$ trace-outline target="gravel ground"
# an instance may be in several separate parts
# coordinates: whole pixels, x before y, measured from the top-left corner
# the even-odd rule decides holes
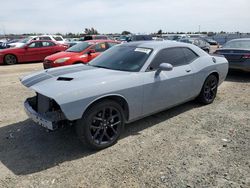
[[[23,101],[34,94],[19,83],[19,77],[33,71],[42,69],[41,63],[9,66],[0,66],[0,107],[1,111],[0,116],[0,187],[136,187],[250,187],[250,73],[231,72],[225,82],[220,86],[216,100],[212,105],[202,106],[194,102],[190,102],[177,107],[154,115],[127,125],[123,135],[116,145],[98,152],[92,152],[83,147],[76,137],[74,130],[69,128],[54,132],[47,132],[27,118],[23,108]]]

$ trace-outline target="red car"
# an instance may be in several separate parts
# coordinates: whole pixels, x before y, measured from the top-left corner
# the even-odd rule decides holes
[[[43,65],[44,65],[44,69],[61,66],[76,64],[81,63],[87,63],[109,48],[117,44],[119,44],[119,42],[111,40],[93,40],[89,41],[81,42],[67,49],[66,51],[57,53],[52,55],[45,58]]]
[[[21,47],[17,48],[11,48],[5,49],[0,51],[0,64],[5,64],[9,65],[24,62],[26,62],[43,61],[46,56],[62,51],[66,50],[68,47],[64,45],[51,41],[41,40],[37,40],[39,41],[33,41],[27,44],[25,44]]]

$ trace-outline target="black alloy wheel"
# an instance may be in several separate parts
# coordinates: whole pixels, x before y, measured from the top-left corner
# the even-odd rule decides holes
[[[78,121],[76,127],[77,133],[81,140],[85,143],[92,149],[102,149],[110,146],[114,144],[118,139],[121,133],[124,126],[124,120],[123,111],[119,104],[111,100],[107,100],[102,102],[98,103],[90,108],[84,115],[82,119]]]
[[[202,102],[204,104],[211,104],[214,100],[216,96],[218,87],[218,80],[216,76],[214,75],[210,75],[205,81],[202,89],[198,98],[200,102]]]

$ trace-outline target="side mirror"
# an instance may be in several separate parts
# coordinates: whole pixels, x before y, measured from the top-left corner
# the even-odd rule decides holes
[[[26,51],[28,49],[28,45],[25,45],[24,48]]]
[[[169,71],[173,70],[173,65],[168,63],[161,63],[157,71],[156,70],[156,75],[159,75],[161,71]]]
[[[87,53],[88,55],[92,55],[90,54],[97,52],[93,49],[90,49]]]

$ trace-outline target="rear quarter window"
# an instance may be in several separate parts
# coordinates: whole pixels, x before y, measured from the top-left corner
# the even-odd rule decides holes
[[[188,48],[182,48],[183,51],[185,55],[187,62],[188,63],[192,62],[193,61],[199,57],[197,54],[190,49]]]

